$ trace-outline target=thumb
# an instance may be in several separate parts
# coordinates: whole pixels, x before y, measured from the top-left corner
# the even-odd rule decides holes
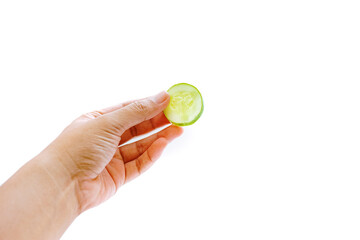
[[[138,124],[146,120],[148,120],[154,117],[166,108],[170,101],[170,97],[168,93],[164,91],[157,94],[131,103],[122,108],[104,115],[103,114],[104,119],[113,127],[123,132],[129,128]]]

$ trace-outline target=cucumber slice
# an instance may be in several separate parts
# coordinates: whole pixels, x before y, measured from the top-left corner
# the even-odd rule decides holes
[[[169,88],[167,92],[169,93],[170,97],[170,103],[164,111],[164,113],[167,118],[172,124],[180,126],[186,126],[190,125],[194,123],[199,119],[203,112],[204,106],[202,97],[200,93],[197,88],[189,84],[185,83],[179,83]]]

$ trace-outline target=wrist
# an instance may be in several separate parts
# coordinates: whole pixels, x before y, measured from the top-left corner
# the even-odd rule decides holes
[[[32,160],[35,168],[39,169],[40,173],[46,182],[44,185],[51,188],[50,192],[52,196],[58,200],[61,207],[65,207],[71,216],[76,217],[81,213],[80,210],[77,197],[77,180],[73,177],[65,166],[55,154],[49,153],[45,151],[40,154]]]
[[[0,221],[0,235],[7,239],[58,239],[75,218],[79,215],[78,206],[76,195],[76,183],[67,174],[62,168],[60,163],[56,161],[56,158],[46,153],[42,153],[26,164],[5,183],[1,186],[0,193],[0,215],[4,216]]]

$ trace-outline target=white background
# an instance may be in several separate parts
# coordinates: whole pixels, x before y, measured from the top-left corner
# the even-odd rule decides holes
[[[357,1],[308,0],[296,1],[165,0],[97,1],[64,0],[60,1],[38,0],[0,0],[0,184],[7,180],[19,167],[38,153],[58,135],[64,127],[80,114],[131,99],[143,97],[165,90],[175,83],[186,82],[193,84],[202,92],[205,103],[204,114],[196,124],[185,128],[183,136],[171,143],[157,163],[142,176],[120,189],[116,196],[100,206],[82,214],[64,234],[63,239],[263,239],[360,239],[360,93],[360,8]]]

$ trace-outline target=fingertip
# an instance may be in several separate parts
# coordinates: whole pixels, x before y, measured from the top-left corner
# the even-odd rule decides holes
[[[166,138],[160,137],[162,138],[160,138],[153,142],[151,146],[149,147],[148,152],[149,156],[151,156],[151,159],[154,161],[159,158],[166,146],[167,146],[168,142]]]
[[[183,128],[179,126],[174,126],[176,127],[179,134],[179,136],[183,134],[184,130]]]
[[[165,99],[162,104],[163,104],[164,107],[162,108],[164,109],[169,105],[170,101],[170,95],[166,92],[165,92],[167,97]]]
[[[168,93],[164,91],[161,91],[161,92],[151,97],[151,98],[155,103],[160,104],[164,103],[164,102],[169,100],[170,97]]]
[[[166,95],[166,98],[170,98],[170,94],[168,92],[164,91],[161,92],[165,95]]]
[[[170,126],[166,128],[158,133],[158,138],[166,138],[167,141],[170,142],[174,139],[182,134],[182,129],[176,126],[172,125],[170,125]]]
[[[168,143],[168,141],[165,137],[161,137],[157,139],[153,144],[155,144],[161,147],[165,147]]]
[[[169,93],[168,93],[165,91],[163,91],[164,97],[164,101],[160,104],[163,104],[164,108],[162,109],[165,109],[168,105],[170,102],[170,97]]]
[[[177,137],[181,135],[182,135],[182,134],[184,131],[182,127],[174,125],[169,126],[172,128],[172,132],[173,131],[175,136]]]

